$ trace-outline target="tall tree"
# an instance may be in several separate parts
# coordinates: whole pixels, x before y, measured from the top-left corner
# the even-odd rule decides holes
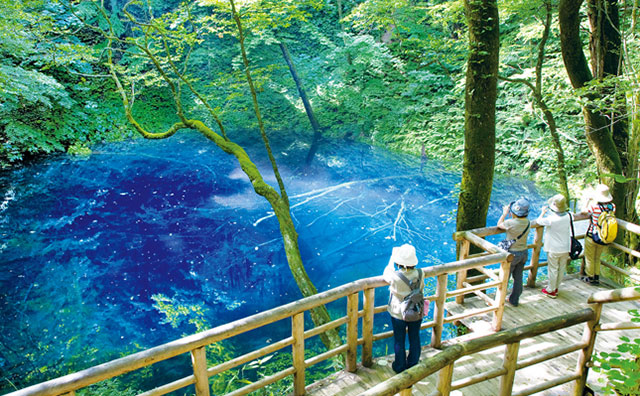
[[[293,61],[289,53],[288,48],[285,42],[281,41],[279,45],[284,59],[287,64],[298,91],[300,97],[313,130],[313,137],[306,159],[306,163],[307,165],[311,163],[319,146],[321,135],[321,129],[305,90],[301,79],[298,74]]]
[[[235,24],[242,63],[260,133],[278,185],[277,189],[269,185],[243,147],[230,140],[217,110],[197,88],[189,71],[189,58],[192,48],[200,42],[197,33],[202,26],[194,20],[188,7],[177,12],[156,18],[149,16],[143,22],[128,8],[133,2],[124,7],[123,12],[141,35],[120,38],[114,33],[108,14],[99,7],[103,20],[110,28],[104,33],[108,41],[107,50],[107,63],[113,80],[121,97],[127,119],[138,133],[146,139],[162,139],[171,137],[183,128],[197,131],[217,145],[224,152],[234,157],[248,178],[255,192],[269,202],[279,223],[286,256],[292,274],[303,296],[307,297],[316,294],[317,290],[311,281],[304,267],[298,243],[298,235],[291,215],[289,202],[284,183],[277,167],[264,126],[245,45],[245,34],[242,20],[233,0],[229,0],[227,11]],[[137,56],[147,61],[149,67],[154,68],[158,79],[172,93],[177,119],[165,132],[154,132],[147,130],[136,118],[133,111],[133,88],[127,86],[121,69],[114,59],[114,52],[132,46],[131,51],[137,51]],[[192,112],[185,103],[187,91],[207,111],[215,126],[208,125],[206,119],[191,118]],[[317,326],[331,321],[326,307],[320,307],[311,311],[311,317]],[[330,331],[321,335],[326,346],[331,349],[341,343],[336,331]]]
[[[537,47],[537,56],[535,68],[535,79],[533,83],[529,80],[524,78],[512,78],[500,77],[501,79],[512,82],[525,84],[531,90],[534,103],[542,112],[545,122],[548,126],[556,156],[556,163],[557,183],[561,192],[568,201],[570,199],[565,162],[565,157],[554,115],[544,98],[542,82],[546,46],[551,32],[552,12],[552,4],[550,0],[543,0],[544,10],[544,19],[542,36]],[[536,7],[536,4],[527,4],[532,7]]]
[[[463,169],[457,216],[457,230],[465,230],[485,226],[491,193],[495,159],[495,118],[497,91],[497,81],[499,57],[499,20],[497,0],[465,0],[465,8],[469,31],[469,56],[467,64],[465,95],[465,133]]]
[[[588,85],[604,81],[605,77],[617,76],[620,66],[620,35],[611,32],[619,30],[619,20],[616,0],[589,0],[589,8],[591,27],[590,45],[593,71],[589,69],[589,64],[584,53],[582,40],[580,36],[580,9],[584,2],[583,0],[561,0],[559,4],[559,18],[562,54],[566,70],[572,85],[587,100],[583,106],[587,143],[594,156],[601,180],[611,188],[617,210],[617,217],[627,218],[626,199],[636,199],[626,195],[626,187],[620,178],[611,175],[625,175],[622,159],[626,154],[628,137],[624,137],[625,132],[621,131],[616,132],[617,144],[614,140],[614,120],[596,104],[602,97],[602,83],[594,89],[585,89]]]

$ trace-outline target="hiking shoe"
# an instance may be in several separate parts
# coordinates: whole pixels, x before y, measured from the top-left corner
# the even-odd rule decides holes
[[[599,285],[599,275],[594,275],[594,277],[592,277],[589,283],[593,285]]]
[[[545,288],[543,288],[541,292],[546,296],[554,299],[557,298],[557,290],[553,291],[554,292],[550,292]]]
[[[583,276],[579,279],[582,281],[588,284],[591,284],[593,280],[594,279],[588,276]]]

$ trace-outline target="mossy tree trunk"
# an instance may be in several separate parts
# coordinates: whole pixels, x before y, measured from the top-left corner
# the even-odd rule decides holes
[[[585,120],[586,140],[591,151],[594,156],[598,170],[601,176],[601,181],[609,186],[612,192],[617,209],[616,217],[627,218],[627,210],[626,199],[636,199],[627,197],[626,186],[608,175],[625,175],[618,145],[614,141],[612,125],[606,114],[601,113],[593,104],[592,100],[600,98],[598,91],[590,90],[583,94],[588,101],[583,107],[583,115]],[[561,45],[564,64],[573,87],[577,89],[583,88],[594,79],[583,50],[583,45],[580,36],[580,9],[584,0],[560,0],[559,7],[559,20],[561,36]],[[604,23],[607,17],[603,17],[595,26],[594,39],[591,40],[592,57],[595,56],[593,66],[597,68],[596,75],[604,76],[604,65],[607,64],[607,71],[614,62],[608,52],[620,50],[619,35],[617,44],[611,35],[603,34],[602,30],[609,22]],[[611,21],[618,20],[617,15]]]
[[[264,181],[259,171],[242,147],[228,140],[224,139],[200,121],[187,120],[186,126],[198,131],[218,145],[223,151],[236,157],[243,171],[248,176],[253,187],[257,194],[264,197],[270,204],[273,209],[278,222],[283,241],[288,264],[295,281],[301,293],[305,297],[317,294],[317,290],[306,272],[302,259],[298,243],[298,235],[291,216],[289,201],[282,198],[280,194]],[[311,311],[312,320],[317,326],[332,321],[326,307],[320,307]],[[330,350],[342,344],[336,331],[331,331],[321,335],[322,341]]]
[[[496,0],[465,0],[466,15],[469,28],[469,58],[467,63],[465,97],[465,133],[463,169],[457,216],[457,231],[485,226],[491,193],[495,161],[495,115],[497,92],[497,78],[499,55],[499,20]]]
[[[605,78],[620,76],[622,72],[622,41],[620,31],[618,0],[587,0],[587,13],[591,29],[590,40],[591,68],[595,78],[601,83]],[[613,139],[618,151],[623,168],[625,168],[628,162],[629,125],[624,91],[617,89],[615,85],[608,84],[601,87],[599,91],[600,96],[614,99],[608,114],[610,121],[610,129]]]
[[[244,46],[244,35],[241,22],[232,0],[229,0],[233,18],[237,25],[240,47],[246,76],[250,89],[261,135],[278,184],[279,191],[264,181],[262,175],[243,147],[231,141],[226,134],[223,124],[217,113],[204,97],[195,88],[187,76],[186,69],[181,69],[174,63],[168,43],[169,39],[161,28],[138,22],[135,17],[124,8],[123,12],[133,24],[145,27],[146,38],[139,43],[134,40],[126,40],[127,44],[134,45],[144,54],[155,68],[172,94],[179,120],[164,132],[148,132],[133,116],[132,103],[125,88],[121,82],[113,58],[113,41],[122,41],[115,36],[112,25],[105,35],[108,40],[107,50],[108,66],[113,80],[121,97],[127,119],[138,133],[146,139],[160,139],[169,138],[182,129],[193,129],[205,136],[226,153],[234,156],[242,170],[248,177],[254,191],[269,202],[278,220],[289,267],[302,295],[306,297],[316,294],[317,290],[311,281],[304,267],[298,244],[298,236],[291,216],[289,200],[266,134],[257,100],[257,93],[251,77],[248,60]],[[186,86],[193,95],[199,99],[219,128],[220,133],[216,132],[202,121],[188,118],[181,102],[181,85]],[[325,306],[311,310],[312,321],[318,326],[332,321]],[[341,344],[338,332],[334,329],[321,335],[321,339],[328,349],[332,349]],[[153,31],[164,44],[165,58],[160,58],[160,53],[149,48],[149,38]],[[109,17],[101,7],[105,21],[110,22]]]

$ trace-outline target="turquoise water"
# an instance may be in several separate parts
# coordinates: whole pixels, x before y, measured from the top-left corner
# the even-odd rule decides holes
[[[196,327],[185,319],[177,320],[174,328],[154,305],[153,295],[161,295],[182,306],[202,306],[201,319],[214,326],[298,299],[300,295],[287,267],[277,224],[266,201],[255,194],[234,159],[197,134],[183,134],[164,141],[134,141],[96,147],[91,157],[56,156],[2,175],[0,203],[0,316],[0,394],[61,374],[94,365],[126,353],[157,345],[194,332]],[[307,147],[297,144],[276,144],[275,151],[288,190],[305,266],[314,284],[322,291],[356,279],[382,274],[392,248],[408,242],[416,246],[422,267],[455,260],[455,244],[450,236],[455,232],[456,186],[461,177],[441,164],[341,140],[323,144],[311,166],[302,166]],[[494,226],[503,205],[521,195],[529,196],[537,207],[543,201],[532,182],[506,178],[495,183],[488,224]],[[275,182],[261,146],[251,147],[255,137],[244,136],[249,152],[273,186]],[[241,350],[246,342],[265,342],[261,337],[236,341],[235,347]],[[276,339],[281,330],[276,327],[268,337]],[[388,298],[379,293],[379,305]]]

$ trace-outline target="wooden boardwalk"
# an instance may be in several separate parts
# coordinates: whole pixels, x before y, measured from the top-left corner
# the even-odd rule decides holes
[[[588,296],[596,291],[610,289],[607,285],[589,286],[579,280],[575,274],[565,278],[557,299],[551,299],[542,295],[540,281],[537,288],[525,288],[518,307],[506,305],[503,321],[503,330],[510,329],[585,308]],[[357,395],[394,375],[391,366],[394,355],[376,358],[372,368],[359,367],[355,374],[344,371],[332,375],[307,387],[307,395],[318,396],[338,395],[342,396]],[[518,370],[515,377],[514,392],[537,384],[545,380],[560,377],[576,370],[578,351],[555,359]],[[578,343],[582,337],[584,324],[521,341],[518,357],[520,361],[561,346]],[[505,346],[501,346],[477,354],[465,357],[456,362],[453,377],[454,381],[497,367],[502,364]],[[636,301],[606,304],[602,313],[601,323],[631,321],[627,311],[640,308],[640,304]],[[602,332],[598,333],[595,346],[596,353],[600,351],[614,351],[619,342],[619,338],[624,335],[637,339],[639,335],[637,330]],[[452,392],[452,395],[485,396],[495,396],[501,379],[497,378]],[[491,314],[484,317],[475,317],[462,322],[473,332],[461,338],[478,337],[490,333]],[[419,382],[413,389],[413,395],[426,395],[435,391],[438,377],[438,372]],[[479,308],[485,306],[483,301],[473,298],[465,301],[464,307],[451,303],[447,304],[448,315],[460,313],[465,309]],[[538,393],[539,395],[558,396],[571,394],[573,382]],[[603,385],[598,382],[598,374],[590,370],[587,384],[596,391]],[[429,347],[423,347],[421,359],[426,359],[440,351]],[[381,341],[387,342],[392,350],[392,339]],[[447,342],[453,344],[458,339]]]

